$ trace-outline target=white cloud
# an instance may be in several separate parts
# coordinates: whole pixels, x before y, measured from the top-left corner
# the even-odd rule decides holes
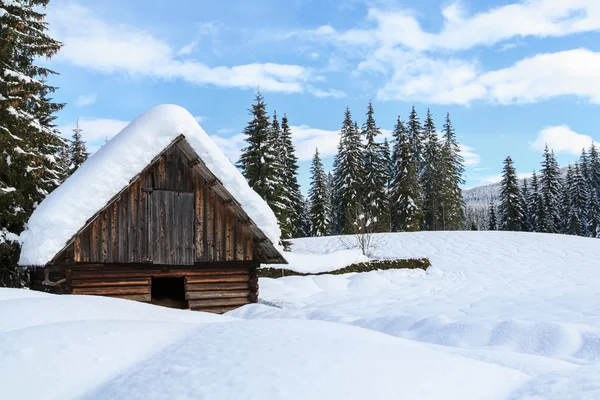
[[[198,41],[193,41],[187,44],[177,51],[177,55],[182,56],[191,54],[196,48],[198,43],[196,42]]]
[[[483,179],[482,178],[481,184],[483,185],[488,184],[492,184],[500,182],[502,179],[502,174],[497,174],[495,175],[489,176]],[[525,179],[529,179],[532,175],[531,173],[517,173],[517,178],[520,180]]]
[[[344,98],[347,96],[345,92],[336,89],[326,90],[319,89],[311,86],[308,86],[308,92],[319,98],[324,98],[331,97],[339,99],[340,98]]]
[[[313,71],[300,65],[265,63],[256,63],[229,67],[223,66],[212,67],[192,59],[176,59],[177,54],[167,42],[139,29],[122,24],[110,24],[101,20],[88,9],[75,3],[56,4],[48,10],[48,20],[54,35],[66,44],[54,60],[72,63],[77,66],[108,74],[117,73],[125,73],[135,77],[153,77],[165,79],[181,79],[187,82],[201,85],[205,84],[246,89],[253,89],[258,86],[264,91],[292,93],[307,92],[305,84],[313,79]],[[209,34],[216,29],[214,24],[199,25],[199,29]],[[192,49],[185,47],[178,52],[183,55]]]
[[[244,134],[239,134],[232,136],[226,137],[218,135],[210,135],[211,139],[214,141],[230,160],[232,163],[236,163],[239,159],[240,151],[245,145]]]
[[[406,63],[395,71],[388,83],[378,93],[378,97],[384,100],[421,100],[426,102],[442,104],[458,104],[467,105],[474,101],[479,100],[502,104],[532,103],[556,97],[572,95],[585,98],[594,103],[600,103],[600,82],[597,78],[600,74],[600,53],[584,49],[575,49],[552,53],[540,54],[521,60],[509,67],[492,71],[484,72],[477,63],[457,60],[438,61],[427,58],[416,60],[410,56],[405,56]],[[400,60],[393,60],[394,64]]]
[[[120,132],[123,128],[129,124],[129,121],[111,119],[93,118],[79,118],[79,126],[82,130],[81,134],[83,139],[87,145],[87,150],[92,153],[94,152],[104,144],[106,140],[110,140],[115,135]],[[59,129],[63,137],[68,138],[72,136],[75,123],[59,127]]]
[[[208,118],[209,117],[201,116],[194,116],[194,119],[199,123],[206,121]]]
[[[97,99],[97,94],[95,93],[91,93],[89,94],[81,95],[75,100],[74,105],[77,107],[82,107],[91,105],[95,103]]]
[[[583,148],[588,148],[595,140],[590,136],[578,133],[574,131],[567,125],[560,125],[547,127],[541,130],[536,139],[531,145],[532,149],[539,150],[543,150],[546,145],[557,153],[567,153],[575,155],[580,155]]]
[[[464,165],[468,167],[471,167],[479,165],[481,158],[479,154],[475,153],[475,149],[474,148],[467,145],[463,144],[459,145],[461,153],[464,159]]]
[[[596,31],[600,30],[600,3],[596,0],[525,0],[520,2],[494,8],[468,16],[460,1],[452,3],[442,9],[441,13],[444,20],[442,28],[439,32],[433,33],[424,31],[414,12],[410,10],[375,7],[369,9],[367,20],[371,27],[338,31],[327,24],[305,34],[311,34],[322,39],[333,40],[341,43],[361,46],[376,43],[390,47],[398,45],[417,51],[440,50],[466,50],[479,45],[490,46],[512,38],[533,37],[561,37],[576,33]]]

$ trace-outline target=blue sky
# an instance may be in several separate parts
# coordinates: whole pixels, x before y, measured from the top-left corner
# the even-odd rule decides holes
[[[78,119],[92,151],[146,109],[158,104],[175,103],[187,108],[234,162],[243,143],[241,132],[249,118],[247,110],[253,100],[255,89],[260,86],[270,110],[288,114],[301,163],[300,178],[305,191],[308,186],[308,169],[316,145],[330,167],[345,107],[349,106],[355,119],[362,125],[368,102],[372,98],[378,125],[388,134],[399,115],[405,120],[413,103],[422,119],[429,106],[440,130],[446,112],[450,112],[466,161],[466,188],[498,180],[504,158],[511,154],[519,173],[525,174],[538,167],[545,142],[554,148],[562,165],[576,160],[582,146],[600,140],[600,0],[465,0],[461,1],[353,0],[328,1],[308,0],[241,0],[233,1],[177,0],[169,2],[151,0],[105,0],[101,2],[52,0],[47,10],[51,33],[65,44],[62,50],[49,64],[61,74],[50,82],[60,87],[55,99],[68,103],[57,121],[66,136]]]

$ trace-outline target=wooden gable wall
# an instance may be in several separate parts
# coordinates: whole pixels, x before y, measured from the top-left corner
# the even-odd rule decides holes
[[[219,261],[241,261],[253,259],[254,239],[230,209],[196,170],[190,167],[188,159],[177,146],[172,146],[117,198],[96,217],[76,238],[73,245],[73,258],[76,263],[148,263],[172,265],[191,265],[195,263]],[[67,247],[66,252],[72,251]]]

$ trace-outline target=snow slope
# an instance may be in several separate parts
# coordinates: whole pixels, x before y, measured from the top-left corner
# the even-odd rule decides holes
[[[527,381],[527,376],[516,370],[439,351],[424,345],[369,330],[327,322],[292,320],[241,320],[191,311],[166,309],[151,305],[116,299],[82,296],[55,296],[20,290],[0,289],[0,398],[5,399],[220,399],[381,399],[402,397],[408,399],[503,399]]]
[[[280,231],[275,215],[261,197],[250,188],[242,175],[204,131],[190,113],[181,107],[174,105],[161,105],[148,110],[132,122],[94,154],[71,176],[47,197],[34,211],[27,224],[27,230],[21,234],[22,247],[20,265],[45,265],[64,247],[68,240],[84,226],[87,220],[106,205],[119,192],[178,136],[183,135],[205,164],[240,204],[252,220],[275,245],[279,243]]]
[[[378,258],[428,256],[434,266],[426,270],[392,270],[353,274],[260,279],[260,304],[248,305],[223,316],[169,309],[115,299],[80,296],[57,296],[21,290],[0,289],[0,398],[169,399],[396,399],[600,399],[600,243],[597,239],[545,234],[497,232],[426,232],[377,235],[373,252]],[[329,261],[347,247],[339,237],[296,239],[292,244],[298,260],[319,261],[319,254]]]
[[[234,311],[227,315],[248,318],[281,318],[312,319],[337,322],[375,330],[394,336],[428,343],[451,353],[518,370],[532,377],[531,386],[515,392],[533,398],[544,398],[551,393],[567,393],[581,382],[580,395],[566,398],[600,398],[600,389],[592,378],[600,369],[600,244],[597,239],[545,234],[498,232],[423,232],[378,235],[373,253],[380,258],[428,256],[433,265],[427,271],[391,270],[356,274],[261,279],[261,304]],[[297,239],[293,243],[293,251],[301,253],[324,254],[344,248],[339,237]]]

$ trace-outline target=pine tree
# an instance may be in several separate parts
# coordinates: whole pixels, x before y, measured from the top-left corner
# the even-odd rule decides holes
[[[589,199],[589,189],[581,170],[581,167],[576,163],[573,171],[572,184],[569,190],[570,202],[570,207],[576,214],[579,226],[579,235],[588,236],[587,226],[586,222],[588,217],[587,206]]]
[[[590,194],[587,206],[587,212],[588,212],[586,224],[586,230],[589,237],[600,238],[600,199],[595,191],[592,191]]]
[[[425,135],[414,105],[413,104],[407,125],[407,130],[413,158],[417,164],[419,178],[421,175],[424,164],[424,159],[423,155],[424,149]]]
[[[291,132],[287,116],[284,114],[279,132],[279,140],[277,150],[279,157],[279,162],[283,169],[281,177],[283,206],[281,220],[282,237],[285,239],[302,236],[301,231],[302,197],[298,180],[298,159],[295,154],[295,150],[291,138]],[[275,113],[273,118],[275,127],[276,116]]]
[[[255,97],[255,102],[249,111],[252,118],[244,129],[245,139],[248,145],[242,150],[237,166],[241,169],[242,173],[250,185],[267,203],[271,207],[281,225],[281,218],[283,206],[282,202],[281,181],[282,169],[277,152],[278,133],[279,127],[272,128],[266,109],[266,105],[261,94],[258,90]]]
[[[488,222],[488,230],[492,231],[498,229],[498,223],[494,204],[492,200],[490,198],[489,209],[488,215],[489,213]]]
[[[371,102],[369,102],[366,121],[363,125],[361,134],[364,138],[366,143],[364,149],[363,213],[366,219],[365,225],[369,232],[380,232],[389,231],[389,220],[387,194],[388,170],[388,165],[385,158],[386,151],[382,143],[377,142],[376,138],[381,134],[380,130],[377,126],[374,117],[374,110]]]
[[[531,184],[532,188],[530,196],[527,201],[528,205],[529,204],[531,216],[531,224],[533,232],[541,232],[542,223],[545,219],[544,209],[543,202],[539,187],[539,181],[537,175],[535,171],[533,171]]]
[[[26,284],[25,272],[15,265],[20,251],[18,244],[13,240],[24,228],[25,222],[38,203],[61,182],[61,173],[58,169],[56,155],[63,143],[53,123],[56,112],[63,108],[63,104],[55,102],[49,97],[56,89],[46,83],[46,78],[57,73],[34,63],[41,58],[49,59],[59,51],[61,44],[46,34],[48,28],[43,11],[49,0],[34,0],[22,1],[0,0],[0,60],[0,155],[0,286],[22,286]]]
[[[529,200],[531,196],[528,184],[526,179],[523,179],[521,190],[521,207],[523,211],[523,216],[521,224],[521,230],[526,232],[530,232],[533,230],[532,221],[533,217],[532,216],[532,208],[530,205]]]
[[[309,214],[310,208],[310,202],[308,198],[303,196],[302,199],[302,208],[300,224],[300,229],[299,233],[297,237],[307,237],[311,236],[312,228],[310,222],[310,218]]]
[[[317,149],[313,158],[310,171],[311,177],[309,193],[310,205],[309,218],[312,231],[312,236],[325,236],[329,234],[330,230],[330,225],[329,216],[331,211],[329,207],[327,184],[327,177],[324,171],[323,166],[318,149]]]
[[[69,145],[67,141],[63,139],[63,141],[56,156],[57,158],[57,169],[60,173],[60,178],[61,182],[70,176],[71,172],[70,165],[71,167],[71,161]]]
[[[360,219],[364,217],[362,206],[362,198],[363,192],[362,187],[364,180],[364,166],[363,147],[357,124],[352,121],[350,110],[347,108],[345,112],[345,117],[342,125],[340,141],[338,147],[338,152],[334,161],[334,187],[336,222],[336,227],[339,233],[344,234],[358,233]]]
[[[516,172],[511,157],[509,156],[505,159],[502,176],[500,196],[500,208],[499,212],[500,222],[500,229],[507,231],[519,231],[521,228],[522,214],[520,194]]]
[[[423,199],[423,210],[424,218],[422,226],[424,230],[438,230],[443,229],[443,212],[444,200],[443,196],[444,186],[444,178],[442,171],[444,167],[441,156],[442,150],[440,143],[439,143],[435,125],[430,111],[428,109],[425,125],[425,134],[426,142],[423,155],[424,163],[421,178],[421,191]]]
[[[463,178],[464,170],[464,160],[461,154],[454,130],[452,126],[449,113],[447,113],[445,123],[443,129],[443,139],[441,155],[442,170],[441,168],[442,182],[442,229],[447,230],[453,230],[460,229],[465,217],[464,213],[465,205],[460,187],[465,182]]]
[[[540,231],[548,233],[559,233],[561,221],[560,208],[560,196],[561,192],[560,171],[553,151],[550,151],[546,145],[544,152],[542,164],[541,179],[541,190],[544,208],[544,220],[540,222]]]
[[[70,157],[71,165],[70,163],[71,174],[75,171],[86,161],[90,154],[87,151],[85,142],[82,139],[81,134],[82,130],[79,126],[79,121],[77,120],[75,129],[73,129],[73,133],[69,148],[70,153]]]
[[[571,190],[573,187],[573,169],[570,164],[567,169],[567,173],[563,182],[560,200],[560,224],[558,228],[558,232],[561,233],[575,235],[580,235],[580,228],[577,211],[571,208]]]

